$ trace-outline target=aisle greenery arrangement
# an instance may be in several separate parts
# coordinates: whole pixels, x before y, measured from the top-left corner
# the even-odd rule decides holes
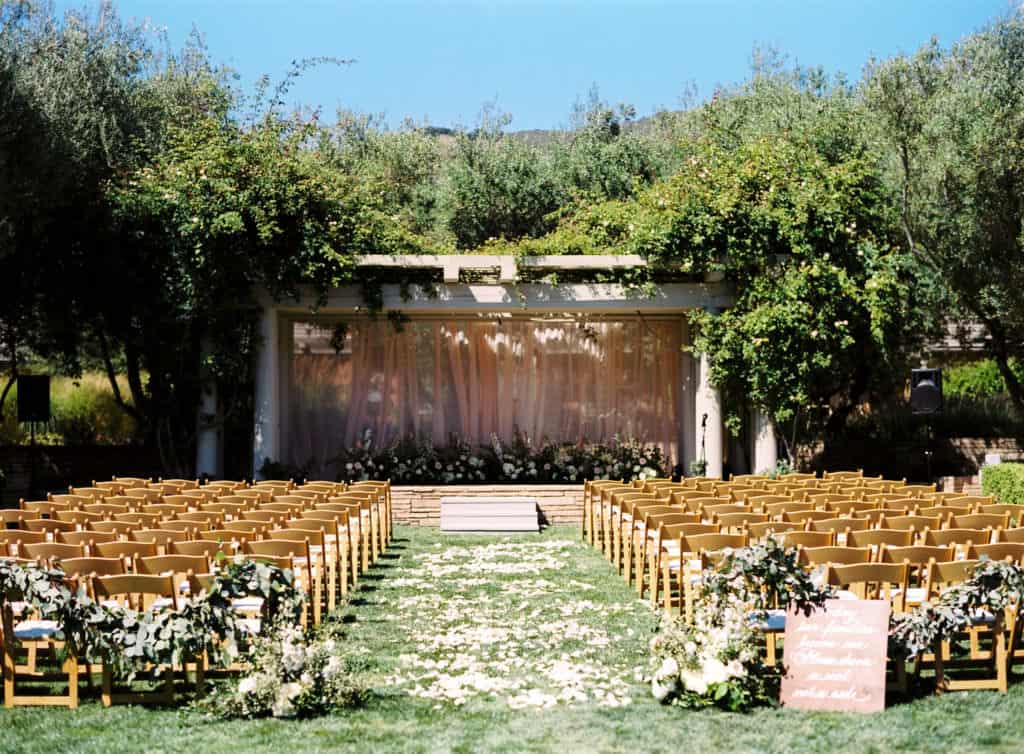
[[[359,445],[343,452],[335,462],[343,481],[390,480],[395,483],[429,483],[466,484],[492,482],[581,482],[585,479],[642,479],[666,476],[669,471],[667,461],[659,447],[628,438],[614,438],[608,443],[556,443],[544,440],[537,444],[519,432],[507,443],[492,435],[490,445],[474,446],[453,436],[445,446],[435,446],[429,439],[410,437],[380,447],[368,432]]]
[[[247,652],[251,637],[239,621],[231,603],[232,599],[247,596],[261,597],[265,602],[267,615],[282,621],[297,622],[303,601],[302,594],[295,589],[291,571],[253,560],[227,561],[207,592],[191,598],[176,610],[169,609],[138,611],[93,600],[81,584],[76,590],[66,583],[62,571],[0,559],[0,605],[25,602],[44,620],[56,621],[59,631],[54,638],[65,643],[82,660],[110,665],[117,677],[129,679],[151,667],[156,675],[171,666],[177,667],[205,652],[214,663],[228,665]]]
[[[694,600],[692,622],[682,616],[664,623],[660,632],[650,643],[653,663],[652,692],[659,701],[683,707],[696,708],[715,706],[736,712],[778,702],[780,669],[766,666],[762,663],[763,636],[761,629],[771,615],[791,609],[808,613],[822,606],[830,594],[829,590],[816,586],[798,561],[795,550],[786,550],[772,540],[765,543],[729,552],[715,569],[703,569]]]
[[[808,614],[823,607],[833,595],[831,588],[818,585],[798,562],[796,549],[786,550],[772,540],[765,543],[728,552],[716,567],[703,570],[694,596],[692,621],[682,616],[664,622],[651,644],[651,693],[661,702],[687,708],[717,707],[736,712],[778,703],[781,668],[763,665],[764,628],[776,623],[781,629],[785,612],[800,611]],[[982,559],[972,572],[970,578],[945,590],[936,602],[923,604],[911,612],[891,615],[889,630],[889,656],[896,662],[906,662],[934,649],[937,642],[950,639],[971,625],[980,610],[996,612],[1018,605],[1024,595],[1024,569],[1017,564]]]

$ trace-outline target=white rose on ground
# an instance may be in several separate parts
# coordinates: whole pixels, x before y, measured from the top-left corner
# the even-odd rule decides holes
[[[293,701],[302,691],[302,686],[298,683],[282,684],[271,710],[273,716],[279,718],[285,718],[294,716],[296,711]]]
[[[707,685],[723,683],[729,680],[730,675],[725,665],[719,659],[711,659],[704,664],[703,671],[703,678]]]
[[[668,657],[662,663],[658,670],[656,675],[661,677],[676,676],[679,674],[679,667],[677,662],[674,658]]]
[[[255,676],[248,676],[241,680],[238,687],[238,692],[243,695],[248,694],[256,690],[257,686],[257,680]]]
[[[685,688],[690,691],[699,695],[703,695],[707,693],[708,685],[701,673],[687,670],[680,673],[680,678]]]
[[[652,694],[659,702],[663,702],[678,689],[678,677],[672,677],[667,679],[661,680],[656,676],[651,681]]]
[[[731,678],[738,678],[746,676],[746,669],[743,664],[739,659],[735,659],[726,665],[726,670]]]

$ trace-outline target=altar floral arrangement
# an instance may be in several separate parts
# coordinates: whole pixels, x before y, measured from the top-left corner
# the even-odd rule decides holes
[[[409,437],[382,447],[367,432],[357,445],[342,452],[334,461],[339,477],[343,481],[390,480],[394,483],[445,484],[462,484],[496,482],[581,482],[586,479],[641,479],[668,476],[667,462],[660,448],[632,439],[615,438],[609,443],[556,443],[546,440],[536,441],[519,432],[507,441],[492,435],[489,445],[475,446],[453,436],[445,446],[435,446],[429,439]]]
[[[651,643],[652,693],[661,702],[690,708],[717,707],[741,712],[756,706],[777,703],[780,668],[766,666],[760,661],[764,639],[761,630],[771,611],[795,608],[808,612],[824,604],[830,592],[815,585],[797,561],[795,551],[787,551],[772,540],[765,543],[727,553],[716,567],[704,571],[695,589],[692,622],[682,617],[665,622]]]

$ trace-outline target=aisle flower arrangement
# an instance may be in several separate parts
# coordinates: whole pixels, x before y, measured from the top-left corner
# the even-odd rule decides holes
[[[780,670],[761,663],[761,651],[764,641],[758,627],[766,621],[770,610],[798,609],[808,612],[824,604],[830,592],[815,585],[797,561],[796,553],[770,541],[728,553],[714,569],[705,570],[696,589],[692,623],[680,618],[666,622],[651,643],[652,665],[651,693],[661,702],[689,708],[718,707],[735,712],[777,702]]]
[[[219,718],[306,718],[355,705],[361,700],[363,693],[340,641],[323,631],[308,634],[290,622],[277,622],[262,636],[256,639],[248,656],[251,671],[221,693],[210,696],[199,707]]]
[[[436,446],[428,439],[409,437],[381,447],[368,432],[357,445],[342,452],[334,462],[343,481],[386,480],[399,484],[465,484],[495,482],[581,482],[585,479],[640,479],[666,476],[669,471],[666,458],[659,447],[631,439],[614,438],[611,443],[555,443],[545,440],[537,443],[519,432],[506,442],[492,434],[489,445],[475,446],[453,436],[446,446]]]

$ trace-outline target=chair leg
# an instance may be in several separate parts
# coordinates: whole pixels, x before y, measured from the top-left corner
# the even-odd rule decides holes
[[[634,540],[633,533],[633,523],[630,521],[625,523],[629,528],[628,533],[623,531],[624,545],[624,549],[622,561],[622,576],[624,581],[627,585],[631,583],[632,576],[631,572]]]
[[[664,607],[664,613],[667,618],[672,619],[672,595],[671,572],[670,565],[667,557],[663,562],[663,589],[662,600]]]
[[[653,608],[657,606],[659,598],[660,574],[660,553],[654,553],[649,561],[650,599],[650,603]]]

